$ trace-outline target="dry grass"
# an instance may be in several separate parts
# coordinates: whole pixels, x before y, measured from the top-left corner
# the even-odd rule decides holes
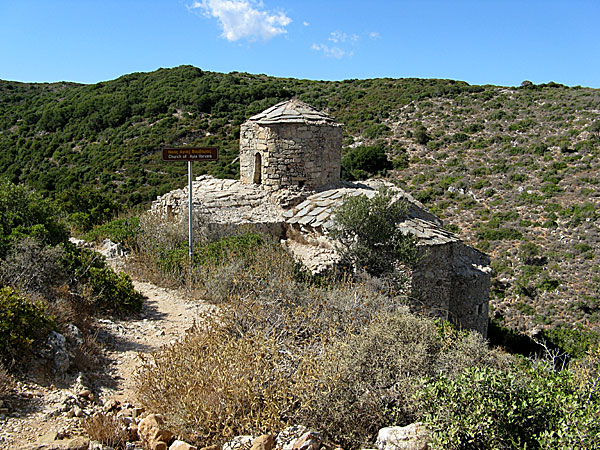
[[[112,447],[116,450],[120,450],[125,449],[130,436],[127,426],[118,418],[113,414],[106,414],[100,413],[88,418],[83,421],[83,427],[91,439],[97,441],[106,446]]]

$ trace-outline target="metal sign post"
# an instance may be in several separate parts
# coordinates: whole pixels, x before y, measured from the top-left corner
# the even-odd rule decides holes
[[[192,221],[193,213],[192,188],[192,161],[187,161],[188,167],[188,229],[189,237],[188,235],[189,256],[190,266],[191,266],[193,259],[193,219]]]
[[[188,165],[188,233],[189,259],[191,267],[193,255],[193,207],[192,184],[192,161],[214,161],[218,160],[218,148],[214,147],[166,147],[162,149],[162,161],[187,161]]]

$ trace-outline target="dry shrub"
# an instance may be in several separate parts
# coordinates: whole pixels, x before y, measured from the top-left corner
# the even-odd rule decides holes
[[[196,328],[189,332],[184,339],[144,359],[140,373],[137,379],[139,401],[149,410],[161,412],[168,420],[170,428],[180,435],[201,444],[221,443],[241,434],[261,435],[275,429],[281,429],[285,423],[286,413],[294,406],[290,401],[293,397],[290,373],[281,369],[286,367],[284,354],[273,339],[258,339],[254,336],[234,337],[226,330],[220,327],[217,319],[209,319],[206,328]]]
[[[323,353],[328,345],[351,330],[359,330],[380,310],[398,310],[399,303],[364,286],[347,283],[326,287],[296,282],[293,261],[277,244],[266,244],[259,258],[255,258],[227,282],[233,284],[220,306],[218,315],[208,315],[180,342],[175,343],[146,358],[137,377],[138,400],[149,410],[162,413],[177,432],[202,445],[219,444],[237,435],[270,433],[296,421],[299,404],[297,389],[299,373],[306,377],[310,375],[309,367],[317,367],[305,361]],[[300,364],[305,364],[305,370],[298,372]]]
[[[15,242],[11,247],[6,259],[1,262],[0,267],[1,280],[4,284],[13,286],[26,293],[40,295],[47,298],[51,296],[52,287],[66,280],[66,274],[61,262],[64,257],[64,253],[61,247],[44,246],[39,240],[27,237]]]
[[[167,267],[161,266],[160,261],[165,255],[182,248],[182,244],[188,242],[187,231],[187,224],[183,221],[173,222],[151,214],[146,214],[140,217],[140,230],[137,236],[136,248],[129,259],[128,264],[129,270],[152,281],[165,285],[174,285],[185,284],[189,274],[187,271],[183,272],[177,267]]]
[[[303,406],[299,413],[299,422],[312,426],[323,427],[328,437],[345,448],[352,448],[370,441],[380,427],[394,423],[409,424],[415,416],[410,400],[416,388],[420,377],[434,370],[436,357],[441,347],[436,329],[432,321],[406,314],[388,313],[376,317],[364,331],[350,334],[329,347],[321,357],[309,362],[317,367],[308,367],[309,376],[301,377],[299,388]],[[393,407],[397,415],[392,422],[387,422]]]
[[[86,431],[90,439],[97,441],[106,446],[112,447],[117,450],[125,449],[130,435],[126,425],[117,417],[113,414],[108,414],[100,413],[88,418],[83,421],[83,427]]]
[[[293,260],[276,243],[268,242],[261,248],[260,256],[246,258],[237,265],[228,265],[228,271],[220,280],[216,277],[219,307],[218,312],[204,318],[181,342],[175,343],[146,358],[137,379],[138,399],[148,410],[163,413],[173,430],[201,445],[220,444],[236,435],[272,433],[289,424],[302,423],[322,431],[329,440],[351,449],[369,441],[380,427],[395,424],[406,424],[419,416],[419,405],[411,400],[423,376],[441,373],[455,373],[472,364],[492,365],[499,364],[497,356],[488,350],[484,340],[468,333],[449,332],[431,320],[410,315],[401,298],[386,295],[390,291],[369,280],[359,283],[348,280],[315,283],[299,281]]]
[[[419,419],[422,413],[420,404],[414,400],[414,395],[420,388],[423,377],[441,373],[456,374],[475,364],[485,367],[503,365],[503,358],[487,348],[486,342],[476,333],[455,333],[451,342],[444,340],[440,326],[430,319],[416,316],[405,311],[381,312],[373,316],[366,327],[352,332],[330,345],[320,357],[306,360],[300,370],[308,373],[300,375],[297,389],[303,405],[298,412],[298,421],[312,427],[320,427],[329,439],[347,448],[355,448],[373,441],[378,430],[384,426],[409,424]]]

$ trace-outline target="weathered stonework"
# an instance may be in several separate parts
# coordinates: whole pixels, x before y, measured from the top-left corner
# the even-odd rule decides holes
[[[260,184],[272,189],[294,186],[316,189],[339,182],[341,167],[341,151],[342,135],[341,126],[330,117],[297,100],[291,100],[279,104],[251,118],[240,127],[240,181],[244,184]]]
[[[434,316],[450,320],[463,328],[477,330],[486,336],[488,323],[488,303],[491,269],[486,255],[466,245],[454,234],[443,229],[441,220],[429,212],[409,194],[389,183],[372,180],[360,183],[339,181],[341,150],[341,128],[332,118],[297,100],[281,103],[251,118],[241,127],[240,146],[241,180],[218,180],[209,176],[198,177],[192,187],[194,215],[204,226],[230,229],[250,225],[281,240],[293,255],[315,274],[330,269],[341,260],[337,243],[330,236],[333,212],[349,195],[375,196],[379,187],[385,185],[396,200],[404,199],[409,205],[407,220],[396,225],[403,231],[417,237],[422,258],[410,275],[410,294],[414,301],[413,308]],[[184,219],[187,215],[187,188],[173,191],[157,199],[152,206],[152,212],[165,218]]]

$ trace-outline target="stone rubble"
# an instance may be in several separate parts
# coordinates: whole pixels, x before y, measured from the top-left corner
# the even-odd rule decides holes
[[[379,450],[425,450],[429,449],[429,434],[427,429],[423,423],[417,422],[404,427],[395,426],[383,428],[379,430],[376,445]]]

